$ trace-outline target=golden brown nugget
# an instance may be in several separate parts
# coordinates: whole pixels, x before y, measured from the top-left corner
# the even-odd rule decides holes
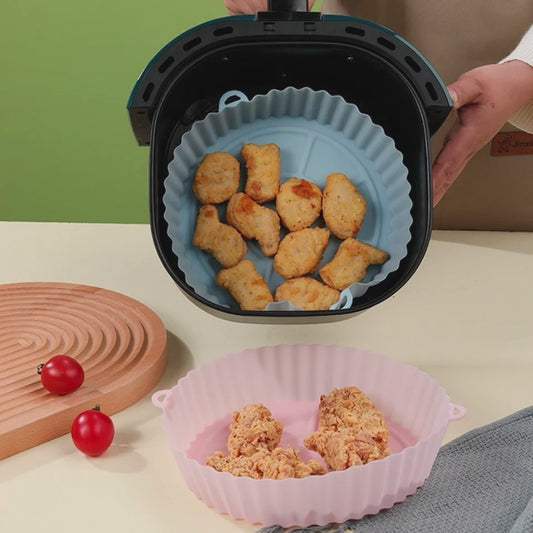
[[[214,205],[208,204],[200,207],[199,213],[193,238],[193,245],[209,253],[225,268],[231,267],[237,264],[247,254],[247,245],[241,234],[237,230],[231,226],[220,222],[217,209]]]
[[[247,169],[247,178],[244,192],[249,195],[252,199],[259,203],[264,203],[275,199],[280,187],[281,167],[280,149],[277,145],[272,143],[260,146],[252,143],[243,146],[241,153],[244,159]]]
[[[319,281],[309,277],[299,277],[297,278],[289,279],[277,288],[275,294],[275,301],[289,301],[298,308],[308,311],[327,310],[340,299],[340,295],[339,291],[325,285]]]
[[[328,244],[330,233],[327,229],[321,228],[308,228],[287,234],[280,243],[278,251],[274,258],[274,268],[277,273],[287,279],[301,277],[313,272],[318,268],[324,252]]]
[[[269,303],[273,302],[273,297],[267,284],[263,278],[257,271],[254,264],[249,259],[243,259],[236,265],[230,268],[224,269],[219,272],[216,277],[216,283],[229,292],[234,299],[239,305],[242,310],[256,311],[263,310]]]
[[[321,268],[319,272],[321,279],[329,286],[338,290],[342,290],[348,287],[353,283],[361,282],[365,278],[367,271],[368,265],[382,264],[387,261],[389,257],[387,253],[369,244],[361,242],[355,239],[347,239],[342,241],[333,259]]]
[[[385,263],[390,257],[388,253],[373,246],[367,243],[360,243],[367,252],[370,260],[370,264],[375,265],[381,265]]]
[[[233,418],[234,422],[230,425],[230,433],[227,446],[231,456],[236,456],[241,455],[248,456],[252,455],[260,449],[265,449],[271,451],[279,445],[283,429],[283,425],[278,421],[272,417],[270,410],[262,404],[251,404],[246,406],[239,412],[233,412]]]
[[[347,239],[342,241],[333,259],[319,270],[319,275],[325,284],[340,291],[348,287],[353,283],[360,282],[365,278],[368,266],[371,264],[370,260],[370,256],[366,248],[358,241],[354,239]]]
[[[295,231],[307,228],[313,224],[320,216],[322,207],[322,190],[315,184],[303,179],[292,178],[282,184],[276,198],[276,208],[283,224],[290,231]]]
[[[228,223],[237,229],[245,238],[257,240],[264,255],[268,257],[275,255],[279,247],[281,226],[278,214],[274,211],[257,203],[244,193],[238,193],[231,197],[228,203],[226,215]]]
[[[238,160],[229,153],[221,152],[215,152],[206,155],[200,163],[197,169],[193,183],[193,192],[200,202],[204,204],[218,204],[228,200],[231,196],[237,192],[240,184],[240,164]]]
[[[329,230],[337,237],[341,239],[345,239],[355,237],[360,230],[366,215],[366,201],[357,188],[349,179],[345,174],[335,173],[328,176],[323,194],[323,206],[322,210],[324,219]]]

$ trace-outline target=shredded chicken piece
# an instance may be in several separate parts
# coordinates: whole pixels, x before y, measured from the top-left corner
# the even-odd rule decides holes
[[[278,446],[280,442],[283,429],[283,425],[271,416],[271,412],[261,404],[253,404],[246,406],[242,411],[233,413],[234,422],[230,427],[231,432],[228,441],[229,456],[219,451],[207,459],[206,464],[221,472],[227,472],[240,477],[246,476],[255,479],[273,479],[302,478],[312,475],[319,475],[324,473],[324,467],[316,460],[302,461],[299,451],[291,447],[283,448]]]
[[[250,456],[262,449],[271,451],[279,445],[282,436],[283,426],[280,422],[274,419],[269,409],[260,404],[252,404],[247,406],[240,412],[233,413],[233,418],[234,422],[230,427],[231,432],[228,441],[228,450],[233,457],[240,456]]]
[[[383,416],[368,397],[358,387],[347,387],[340,389],[334,389],[329,395],[321,397],[319,408],[319,429],[304,441],[304,445],[310,450],[318,452],[324,459],[330,470],[343,470],[351,466],[365,464],[371,461],[387,457],[391,452],[388,446],[390,434],[388,426]]]
[[[284,448],[278,447],[271,451],[264,449],[259,450],[251,456],[224,456],[223,452],[218,452],[213,456],[209,457],[206,464],[221,472],[229,472],[233,475],[241,477],[250,477],[254,479],[271,479],[304,478],[313,475],[319,475],[324,474],[324,468],[317,460],[302,461],[299,451],[291,447]]]

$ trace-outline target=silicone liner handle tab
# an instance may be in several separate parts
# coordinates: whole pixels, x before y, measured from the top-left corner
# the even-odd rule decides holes
[[[460,405],[452,403],[451,404],[450,402],[449,407],[448,417],[450,421],[455,421],[461,419],[465,416],[467,412],[466,408]]]
[[[222,95],[219,101],[219,112],[228,107],[233,107],[244,101],[246,102],[250,100],[248,98],[243,92],[236,90],[230,90]]]
[[[167,395],[170,393],[170,390],[166,389],[155,392],[152,396],[151,399],[153,404],[157,407],[163,409]]]

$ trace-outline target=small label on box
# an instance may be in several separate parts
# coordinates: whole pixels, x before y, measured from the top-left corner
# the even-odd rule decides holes
[[[522,132],[500,132],[492,139],[491,154],[493,156],[531,155],[533,155],[533,134]]]

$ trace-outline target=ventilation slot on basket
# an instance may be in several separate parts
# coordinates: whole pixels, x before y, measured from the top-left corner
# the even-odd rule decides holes
[[[316,24],[313,22],[305,22],[304,25],[304,31],[308,32],[312,31],[316,31]]]
[[[363,29],[351,26],[349,26],[345,28],[346,33],[353,34],[351,35],[365,36],[366,32]]]
[[[155,86],[154,83],[149,83],[146,87],[143,93],[142,98],[144,102],[147,102],[149,100]]]
[[[379,37],[377,40],[378,43],[388,49],[392,51],[396,49],[396,45],[392,42],[382,37]]]
[[[184,51],[188,51],[192,49],[194,47],[200,44],[202,41],[200,37],[198,37],[196,38],[191,40],[184,44],[183,47]]]
[[[435,101],[439,98],[438,97],[437,93],[432,83],[431,82],[427,82],[425,85],[426,89],[430,96],[433,101]]]
[[[421,67],[419,65],[412,57],[408,56],[407,55],[404,59],[408,66],[414,71],[418,73],[421,71]]]
[[[215,37],[219,37],[225,35],[227,35],[233,33],[233,27],[229,26],[226,26],[226,27],[215,29],[217,30],[214,30],[213,34]]]
[[[263,30],[267,32],[271,32],[275,31],[275,24],[272,22],[265,22],[263,25]]]
[[[159,66],[158,70],[160,73],[164,73],[174,62],[174,57],[170,56]]]

